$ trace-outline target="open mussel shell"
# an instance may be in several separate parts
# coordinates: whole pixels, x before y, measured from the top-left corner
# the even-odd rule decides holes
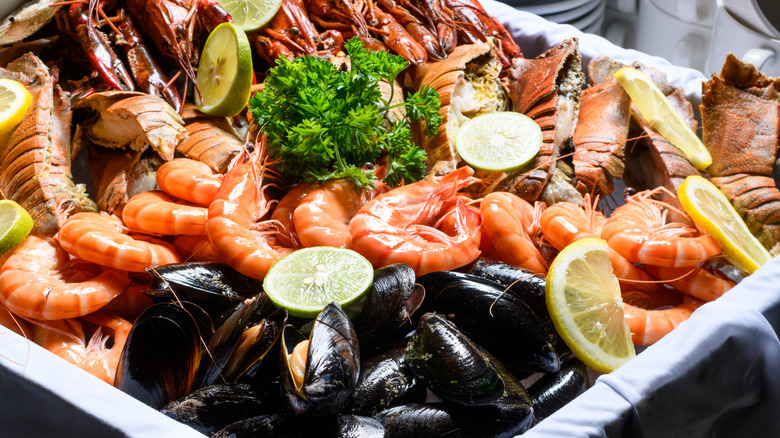
[[[589,380],[586,366],[579,360],[573,357],[564,362],[559,372],[545,375],[527,389],[533,401],[535,414],[534,424],[546,418],[571,401],[587,389]]]
[[[519,299],[513,295],[504,292],[504,288],[496,283],[473,275],[454,272],[436,272],[421,277],[418,281],[433,290],[432,297],[425,301],[425,311],[431,311],[446,315],[465,335],[494,355],[512,371],[556,372],[561,364],[547,333],[533,311]]]
[[[276,414],[249,418],[230,425],[213,435],[213,438],[245,438],[266,437],[295,438],[381,438],[385,436],[384,428],[380,422],[372,418],[353,415],[343,415],[321,418],[312,418],[300,417],[290,414]]]
[[[279,309],[269,315],[259,322],[244,330],[239,340],[239,344],[229,360],[223,370],[223,377],[229,381],[236,381],[257,382],[263,380],[262,376],[271,374],[271,370],[278,371],[278,362],[274,353],[276,347],[278,347],[282,331],[287,322],[288,314],[285,309]]]
[[[283,403],[278,381],[259,386],[253,386],[235,383],[214,385],[209,387],[200,389],[178,400],[171,402],[161,409],[162,413],[202,433],[209,435],[235,422],[260,415],[280,412]]]
[[[437,395],[446,400],[461,404],[470,405],[489,404],[498,399],[504,392],[504,384],[498,373],[478,347],[455,327],[450,321],[438,314],[426,314],[407,344],[405,358],[406,364],[416,377]]]
[[[266,308],[264,304],[267,299],[265,294],[259,294],[238,304],[230,315],[217,329],[214,334],[209,340],[201,358],[201,365],[198,370],[193,386],[194,390],[213,385],[221,378],[225,381],[230,381],[224,374],[227,365],[239,347],[248,328],[254,325],[253,321],[259,319],[264,320]],[[270,339],[254,336],[255,340],[263,342],[263,345],[258,346],[259,353],[265,354],[277,338],[278,332],[284,324],[286,317],[285,313],[276,316],[276,332],[269,332]],[[242,357],[235,357],[235,361],[231,365],[230,370],[235,378],[247,369],[241,367]],[[242,348],[247,349],[252,345],[244,344]],[[244,354],[243,350],[239,353]]]
[[[148,268],[147,272],[153,276],[153,282],[146,294],[158,299],[191,301],[199,305],[213,315],[221,313],[242,301],[258,294],[262,291],[262,281],[243,275],[224,263],[206,262],[189,262],[172,264]]]
[[[533,272],[491,259],[479,259],[470,266],[469,273],[495,282],[506,288],[507,292],[512,294],[523,301],[545,325],[549,333],[556,333],[546,305],[546,298],[545,291],[546,279],[537,275]]]
[[[160,303],[151,306],[137,318],[128,336],[118,364],[115,382],[116,387],[140,401],[156,409],[161,407],[190,393],[200,361],[203,342],[212,335],[211,318],[199,307],[193,303],[183,302],[181,303]]]
[[[379,412],[393,405],[415,401],[424,401],[426,396],[425,386],[418,384],[404,361],[405,353],[405,346],[399,346],[386,352],[362,361],[360,377],[357,386],[348,401],[344,411],[360,415],[372,416]]]
[[[290,358],[296,345],[305,340],[302,334],[289,324],[282,331],[280,359],[281,376],[284,389],[290,406],[294,412],[300,415],[321,416],[338,413],[343,407],[358,381],[360,370],[360,357],[357,336],[352,324],[337,302],[326,305],[317,317],[311,329],[302,382],[297,382],[291,369]]]
[[[399,263],[375,270],[374,280],[367,294],[361,311],[354,319],[354,325],[360,342],[361,350],[365,352],[371,348],[381,344],[389,338],[400,328],[410,322],[410,317],[421,305],[425,295],[423,288],[415,285],[416,275],[411,266]]]

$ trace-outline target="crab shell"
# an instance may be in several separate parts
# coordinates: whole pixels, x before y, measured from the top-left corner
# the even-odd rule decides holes
[[[458,46],[445,60],[426,63],[415,68],[412,73],[415,90],[425,85],[434,89],[440,94],[442,123],[433,136],[428,136],[422,128],[421,142],[428,156],[428,174],[442,175],[454,171],[460,160],[455,147],[455,140],[460,126],[471,118],[483,113],[504,110],[507,106],[506,93],[498,77],[501,69],[491,44],[479,42],[475,44]]]

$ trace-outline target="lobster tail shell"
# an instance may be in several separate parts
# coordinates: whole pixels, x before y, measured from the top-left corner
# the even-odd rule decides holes
[[[780,192],[772,177],[773,164],[778,152],[778,126],[780,122],[780,98],[778,94],[780,80],[767,78],[750,65],[729,54],[720,75],[713,75],[710,81],[704,83],[701,108],[703,127],[703,140],[712,154],[713,162],[708,169],[714,183],[729,199],[761,243],[774,255],[780,253]]]
[[[0,76],[18,80],[26,86],[33,96],[33,102],[21,124],[11,133],[7,141],[0,141],[0,190],[6,198],[16,201],[29,212],[35,223],[33,232],[38,235],[53,236],[69,213],[96,210],[96,206],[84,192],[84,187],[75,185],[70,173],[71,157],[70,132],[71,118],[70,97],[56,85],[48,69],[39,58],[31,54],[27,54],[8,65],[8,70],[0,68]]]
[[[176,150],[189,158],[206,163],[214,172],[222,173],[226,171],[229,164],[244,148],[244,143],[234,133],[226,119],[212,118],[204,118],[189,123],[185,126],[188,136],[177,145]]]
[[[479,42],[475,44],[458,46],[444,61],[426,63],[415,68],[412,74],[415,90],[425,85],[435,89],[440,94],[442,123],[433,136],[428,136],[422,128],[422,144],[428,155],[428,173],[439,175],[454,171],[460,159],[455,149],[455,140],[460,125],[470,118],[480,114],[504,109],[506,102],[504,90],[498,78],[500,67],[490,44]],[[467,86],[472,87],[474,93],[460,93]]]
[[[559,152],[562,146],[573,134],[579,110],[581,92],[584,76],[581,70],[581,59],[576,38],[570,38],[553,47],[535,59],[515,58],[507,76],[508,88],[514,111],[522,113],[535,120],[542,129],[543,143],[537,156],[525,167],[512,172],[497,185],[497,189],[511,192],[530,202],[537,200],[554,171]]]
[[[575,150],[573,158],[574,170],[578,181],[577,188],[581,193],[604,194],[612,193],[614,189],[612,178],[621,178],[625,169],[624,160],[625,143],[628,136],[631,100],[621,85],[612,77],[583,91],[578,122],[572,138]]]

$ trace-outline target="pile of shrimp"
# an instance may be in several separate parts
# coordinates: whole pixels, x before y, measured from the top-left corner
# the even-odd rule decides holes
[[[462,189],[478,181],[468,165],[443,176],[435,176],[391,189],[378,182],[373,189],[356,189],[350,180],[332,180],[322,185],[300,184],[273,198],[279,187],[261,153],[240,154],[224,174],[215,173],[208,165],[186,158],[177,158],[162,165],[155,176],[159,190],[140,193],[130,199],[119,216],[90,212],[74,213],[52,239],[31,235],[6,257],[0,269],[0,301],[7,312],[1,321],[58,355],[110,383],[132,320],[151,302],[141,292],[151,279],[145,269],[172,263],[199,261],[221,261],[244,274],[261,280],[276,261],[298,248],[327,245],[353,249],[367,258],[376,268],[399,262],[412,266],[417,274],[462,268],[481,256],[496,259],[544,276],[555,255],[570,243],[585,237],[600,237],[608,242],[612,264],[623,294],[625,317],[637,345],[651,345],[687,318],[697,307],[727,292],[735,283],[707,268],[722,252],[713,238],[698,231],[684,212],[654,198],[655,192],[643,192],[630,197],[607,217],[591,201],[582,206],[568,202],[533,205],[508,192],[493,192],[481,199],[472,199]]]

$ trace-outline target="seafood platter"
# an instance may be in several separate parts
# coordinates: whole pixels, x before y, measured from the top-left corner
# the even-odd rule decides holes
[[[0,259],[0,417],[4,436],[695,436],[778,436],[780,428],[773,409],[780,404],[780,293],[780,199],[777,171],[780,78],[770,78],[731,55],[721,73],[709,77],[491,0],[396,1],[282,0],[260,27],[244,32],[226,9],[214,0],[40,0],[25,4],[0,24],[0,87],[21,87],[29,106],[6,132],[0,129],[0,192],[0,213],[24,211],[31,225]],[[521,115],[538,130],[536,149],[523,162],[506,169],[461,145],[480,120]],[[284,281],[295,281],[312,289],[348,276],[342,283],[361,284],[359,294],[310,308]],[[212,58],[248,71],[246,86],[203,85],[204,63]],[[711,217],[737,217],[745,233],[729,235]],[[678,144],[679,131],[696,136],[706,158]],[[236,48],[206,51],[219,32],[237,40]],[[616,293],[595,305],[576,285]],[[675,113],[651,123],[649,100]],[[508,126],[487,125],[474,136],[493,140]],[[653,86],[633,95],[626,74]],[[235,112],[224,113],[239,94],[247,96]],[[567,321],[590,319],[588,330]],[[218,89],[228,98],[208,103]]]

